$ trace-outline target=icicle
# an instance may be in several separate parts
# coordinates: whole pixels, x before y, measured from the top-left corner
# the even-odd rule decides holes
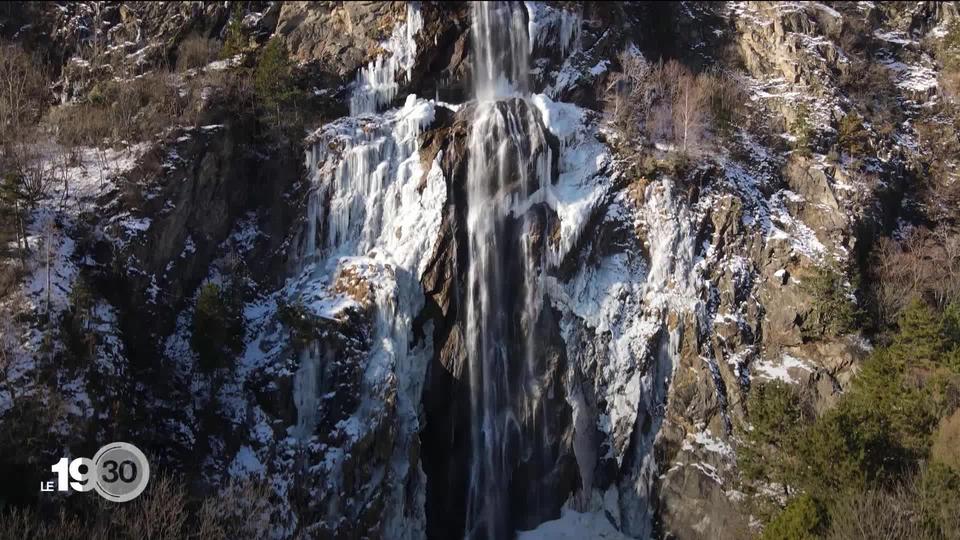
[[[402,73],[405,82],[410,80],[416,57],[417,48],[415,36],[423,28],[423,20],[418,4],[408,3],[405,22],[396,26],[388,39],[381,47],[387,52],[379,56],[358,72],[350,102],[350,111],[352,116],[376,112],[380,106],[392,102],[396,96],[399,86],[395,78]]]

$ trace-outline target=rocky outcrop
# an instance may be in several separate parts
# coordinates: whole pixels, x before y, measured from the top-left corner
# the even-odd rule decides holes
[[[299,60],[306,62],[318,61],[341,78],[346,79],[375,56],[383,40],[387,37],[396,22],[404,16],[406,6],[399,2],[347,2],[284,2],[280,10],[276,33],[283,37],[291,54]]]
[[[288,230],[295,218],[293,203],[296,199],[291,190],[301,175],[300,159],[287,150],[265,155],[255,147],[257,127],[252,119],[242,117],[218,124],[176,131],[146,154],[139,165],[118,182],[117,191],[100,199],[104,213],[99,216],[104,237],[101,252],[114,250],[112,257],[100,261],[106,271],[100,275],[106,295],[131,311],[147,310],[151,317],[129,317],[128,337],[134,342],[153,343],[172,329],[174,317],[207,273],[214,259],[223,255],[225,249],[241,252],[251,264],[244,270],[265,286],[275,286],[286,265],[283,249]],[[234,235],[234,242],[223,244]],[[120,274],[110,269],[125,269]]]

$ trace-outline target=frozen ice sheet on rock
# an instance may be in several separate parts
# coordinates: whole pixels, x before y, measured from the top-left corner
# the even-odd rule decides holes
[[[541,113],[545,127],[560,141],[559,176],[555,184],[544,186],[540,191],[544,201],[556,212],[560,220],[560,238],[558,250],[553,254],[555,262],[562,261],[577,242],[590,216],[608,192],[612,184],[608,171],[612,161],[607,147],[597,140],[597,130],[595,119],[588,111],[572,104],[557,102],[542,94],[536,94],[530,99]]]

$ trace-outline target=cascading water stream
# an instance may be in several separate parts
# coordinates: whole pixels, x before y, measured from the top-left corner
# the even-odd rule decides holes
[[[529,441],[523,426],[535,425],[540,393],[535,371],[536,324],[540,315],[543,294],[540,279],[544,259],[542,243],[535,242],[534,223],[528,210],[531,197],[549,182],[551,153],[536,109],[529,104],[528,82],[530,48],[522,9],[508,3],[475,2],[472,9],[472,30],[476,100],[468,142],[467,197],[468,270],[465,331],[470,390],[472,443],[466,523],[467,537],[503,538],[513,534],[510,503],[511,476],[518,459],[528,460],[538,441]]]

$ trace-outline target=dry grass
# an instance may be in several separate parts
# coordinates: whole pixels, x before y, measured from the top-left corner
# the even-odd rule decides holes
[[[69,146],[97,146],[114,144],[122,141],[133,142],[151,139],[168,127],[176,125],[197,125],[204,110],[216,101],[231,107],[251,106],[252,91],[245,77],[235,72],[225,70],[204,73],[188,78],[162,71],[154,72],[130,80],[101,82],[96,85],[84,101],[52,110],[48,117],[60,143]]]
[[[960,474],[960,409],[948,417],[942,420],[935,436],[934,442],[931,451],[931,455],[934,460],[950,467]]]
[[[176,65],[177,71],[181,72],[205,66],[217,58],[220,46],[217,41],[197,35],[191,35],[182,42],[178,48]]]

